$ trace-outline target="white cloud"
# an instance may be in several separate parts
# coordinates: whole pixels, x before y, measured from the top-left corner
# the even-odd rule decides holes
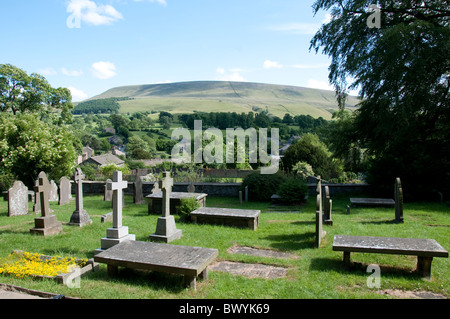
[[[150,2],[155,3],[155,2],[165,6],[167,6],[167,4],[166,0],[147,0]],[[133,0],[136,2],[141,2],[144,0]]]
[[[278,68],[276,69],[284,68],[282,67],[284,66],[279,63],[274,61],[266,60],[265,62],[264,60],[263,68],[265,69]]]
[[[68,89],[70,90],[72,96],[72,100],[75,102],[78,102],[84,100],[88,98],[88,95],[81,90],[77,89],[73,87],[69,87]]]
[[[231,68],[228,72],[223,68],[220,67],[216,69],[216,72],[220,75],[217,80],[224,81],[242,82],[246,81],[244,77],[240,74],[240,69],[236,68],[232,69]]]
[[[61,68],[62,75],[63,74],[67,76],[77,77],[82,75],[83,73],[83,71],[82,70],[76,71],[78,70],[69,70],[65,68]]]
[[[92,72],[95,77],[101,79],[108,79],[113,77],[117,75],[115,71],[116,69],[114,63],[108,62],[100,61],[92,64]]]
[[[309,79],[306,86],[310,88],[312,88],[324,90],[330,90],[334,91],[334,88],[329,83],[325,81],[321,81],[313,79]]]
[[[113,6],[109,5],[98,4],[93,1],[87,0],[70,0],[70,1],[67,7],[67,12],[72,13],[67,20],[67,26],[70,28],[81,28],[81,21],[94,26],[103,25],[109,25],[119,20],[123,19],[122,14],[116,10]]]

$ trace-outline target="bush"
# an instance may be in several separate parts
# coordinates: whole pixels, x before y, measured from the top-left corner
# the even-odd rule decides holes
[[[279,186],[277,194],[282,197],[282,200],[292,204],[292,203],[304,201],[304,199],[308,191],[308,187],[307,187],[306,183],[301,180],[293,178],[288,178]]]
[[[250,200],[261,201],[270,201],[273,194],[276,194],[279,186],[281,184],[285,181],[286,177],[285,177],[279,173],[275,174],[261,174],[257,171],[246,176],[243,181],[241,188],[243,192],[248,185],[249,197]]]
[[[201,207],[201,204],[194,198],[185,198],[181,199],[181,205],[177,207],[177,212],[181,217],[182,219],[187,220],[189,219],[190,215],[191,212]]]

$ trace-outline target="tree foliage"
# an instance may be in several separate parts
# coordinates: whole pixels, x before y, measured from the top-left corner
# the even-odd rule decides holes
[[[368,28],[367,21],[371,13],[366,10],[373,1],[340,0],[317,0],[313,6],[316,13],[320,10],[331,10],[331,21],[323,25],[311,41],[311,47],[318,51],[321,47],[331,58],[329,80],[335,86],[339,97],[345,97],[347,90],[358,88],[363,99],[355,115],[353,124],[356,134],[349,136],[349,142],[357,142],[365,146],[370,157],[369,181],[375,185],[386,185],[387,190],[391,192],[394,178],[400,176],[406,191],[417,195],[438,191],[448,191],[448,176],[450,172],[450,103],[449,95],[450,87],[450,0],[422,1],[415,0],[393,1],[376,1],[380,10],[381,28]],[[347,83],[349,79],[353,79],[352,83]]]
[[[9,64],[0,64],[0,112],[10,112],[14,114],[34,113],[39,115],[41,120],[56,123],[70,122],[72,118],[70,112],[73,107],[71,94],[69,90],[65,88],[53,88],[42,75],[34,73],[29,75],[21,69]]]

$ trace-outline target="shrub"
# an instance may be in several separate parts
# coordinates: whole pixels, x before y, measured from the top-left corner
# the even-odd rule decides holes
[[[308,191],[308,187],[307,187],[306,183],[301,180],[293,178],[288,178],[279,186],[277,194],[282,197],[282,200],[292,204],[292,203],[304,201],[304,197],[305,197]]]
[[[243,192],[245,188],[248,185],[249,197],[250,200],[261,201],[270,201],[273,194],[276,194],[279,186],[281,184],[285,181],[286,177],[285,177],[279,173],[275,174],[261,174],[257,171],[246,176],[243,181],[241,188]]]
[[[181,217],[182,219],[187,220],[188,220],[191,212],[199,208],[200,208],[201,204],[194,198],[183,198],[185,199],[181,199],[181,205],[177,207],[177,212]]]

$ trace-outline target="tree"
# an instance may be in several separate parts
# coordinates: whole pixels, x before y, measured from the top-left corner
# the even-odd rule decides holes
[[[0,116],[0,157],[3,159],[0,162],[0,172],[11,174],[22,181],[29,187],[34,187],[34,181],[37,177],[40,171],[45,171],[51,179],[58,179],[65,175],[70,176],[73,172],[77,155],[77,149],[81,149],[81,145],[74,135],[66,129],[53,124],[46,123],[38,119],[37,115],[29,114],[20,114],[14,115],[10,113],[2,113]]]
[[[325,179],[338,178],[343,172],[340,162],[334,159],[333,158],[331,153],[323,142],[321,142],[316,134],[306,133],[297,141],[288,148],[284,154],[281,163],[284,170],[290,172],[299,161],[305,162],[312,166],[313,171]]]
[[[380,8],[381,28],[369,28],[367,21],[373,13],[366,10],[373,1],[339,0],[317,0],[313,6],[316,13],[320,10],[331,10],[331,21],[323,25],[311,41],[311,47],[317,51],[321,48],[331,57],[329,80],[335,86],[341,108],[345,106],[343,102],[348,90],[359,88],[362,101],[354,119],[355,136],[353,140],[365,145],[370,156],[369,181],[375,186],[383,186],[391,192],[394,178],[400,176],[406,192],[416,196],[438,191],[444,192],[449,191],[448,177],[450,173],[450,122],[450,30],[449,22],[450,14],[450,0],[423,1],[415,0],[393,1],[377,1]],[[350,78],[355,79],[349,86],[347,82]]]
[[[34,73],[29,75],[24,71],[10,64],[0,64],[0,112],[11,112],[15,115],[22,113],[30,113],[39,114],[41,120],[45,120],[51,122],[61,124],[65,122],[70,122],[72,118],[70,110],[74,107],[71,101],[71,94],[69,90],[65,88],[53,88],[42,75]]]

